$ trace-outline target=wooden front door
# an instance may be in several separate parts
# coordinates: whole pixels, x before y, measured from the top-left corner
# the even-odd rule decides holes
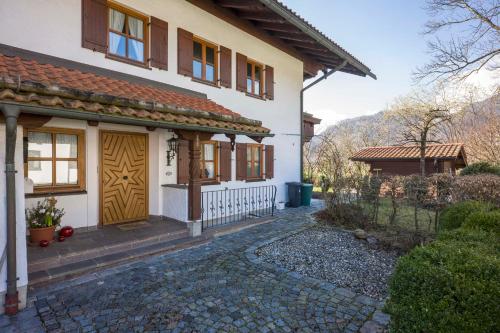
[[[101,131],[100,164],[101,194],[100,209],[101,223],[105,225],[123,222],[136,221],[148,218],[148,138],[146,134],[108,131]]]

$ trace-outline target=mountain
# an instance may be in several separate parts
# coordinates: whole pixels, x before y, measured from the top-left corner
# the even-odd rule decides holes
[[[452,122],[440,128],[438,140],[442,142],[462,142],[466,144],[466,150],[470,162],[478,160],[484,160],[496,163],[500,163],[500,99],[498,95],[472,104],[453,115]],[[326,138],[336,144],[338,148],[346,154],[351,154],[360,149],[369,146],[383,146],[400,144],[399,135],[403,129],[400,123],[393,117],[388,117],[388,111],[381,111],[372,115],[350,118],[328,127],[312,139],[311,146],[312,151]]]

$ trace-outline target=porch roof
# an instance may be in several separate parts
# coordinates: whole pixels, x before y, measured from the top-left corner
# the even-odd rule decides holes
[[[246,118],[206,98],[169,89],[146,84],[141,84],[71,68],[0,53],[0,103],[17,104],[23,106],[22,111],[30,113],[41,113],[49,115],[64,115],[71,118],[84,119],[83,113],[99,116],[94,119],[111,122],[115,119],[123,118],[133,120],[134,124],[157,127],[190,129],[218,133],[242,134],[256,136],[271,136],[270,130],[262,126],[262,122]],[[35,112],[36,107],[43,109],[43,112]]]

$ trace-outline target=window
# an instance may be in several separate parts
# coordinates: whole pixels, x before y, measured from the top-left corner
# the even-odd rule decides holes
[[[217,160],[217,156],[216,152],[217,146],[215,142],[204,142],[201,146],[200,169],[200,177],[205,180],[216,180]]]
[[[217,46],[207,43],[207,42],[197,38],[193,38],[193,76],[194,78],[214,83],[218,82],[217,81]]]
[[[247,144],[247,179],[258,178],[262,178],[262,145],[254,144]]]
[[[84,189],[84,132],[80,130],[57,129],[44,128],[35,130],[27,130],[28,146],[28,151],[27,162],[25,166],[25,174],[33,181],[36,192],[53,192]]]
[[[108,53],[111,55],[141,63],[145,63],[146,59],[146,50],[148,50],[148,46],[146,42],[146,38],[145,27],[147,27],[147,19],[138,13],[134,13],[130,10],[113,5],[109,8],[108,31],[108,46],[109,44]]]
[[[262,96],[263,94],[262,83],[263,69],[262,71],[263,66],[251,61],[247,61],[247,93]]]

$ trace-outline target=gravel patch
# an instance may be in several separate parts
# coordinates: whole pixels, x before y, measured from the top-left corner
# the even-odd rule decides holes
[[[311,277],[328,281],[338,287],[348,288],[357,293],[366,295],[381,300],[387,296],[387,284],[398,256],[396,252],[370,248],[366,241],[356,239],[352,233],[325,226],[317,226],[260,248],[256,252],[264,261],[302,274]]]

